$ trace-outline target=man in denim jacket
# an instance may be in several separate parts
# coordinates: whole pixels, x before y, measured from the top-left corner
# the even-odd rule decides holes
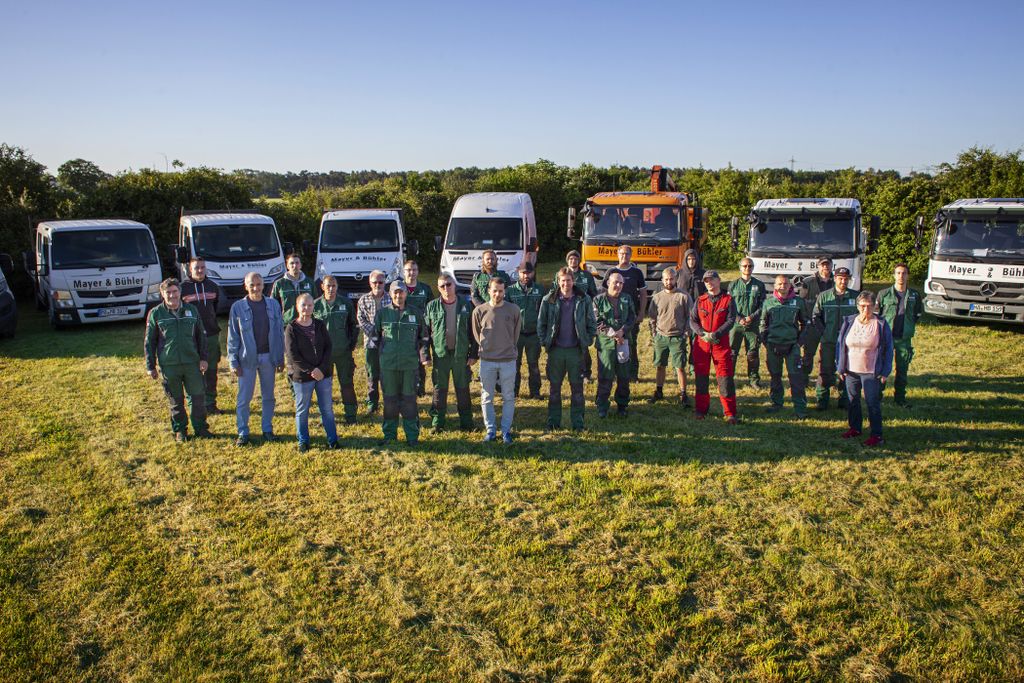
[[[258,376],[261,390],[261,421],[264,442],[274,441],[272,421],[275,406],[274,389],[275,373],[284,370],[283,316],[280,305],[275,299],[263,296],[263,281],[259,273],[249,272],[244,279],[247,297],[234,303],[230,310],[227,349],[229,365],[238,380],[238,393],[236,403],[236,417],[238,432],[236,444],[241,447],[249,444],[249,428],[250,406]]]

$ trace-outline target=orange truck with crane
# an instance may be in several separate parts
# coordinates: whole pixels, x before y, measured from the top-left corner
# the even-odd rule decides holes
[[[599,280],[603,280],[607,270],[617,264],[618,246],[629,245],[633,250],[632,262],[643,272],[650,291],[660,291],[662,273],[667,267],[677,268],[682,265],[685,252],[691,248],[695,250],[701,263],[702,248],[707,234],[708,210],[702,206],[696,194],[679,191],[665,169],[655,165],[651,171],[649,191],[629,191],[601,192],[587,199],[582,209],[583,229],[578,238],[576,232],[577,212],[575,207],[569,208],[567,237],[572,240],[581,239],[581,267],[585,268]]]

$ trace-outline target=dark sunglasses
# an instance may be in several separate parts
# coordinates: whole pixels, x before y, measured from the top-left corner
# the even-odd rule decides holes
[[[446,283],[439,283],[438,287],[443,288],[448,288],[453,286],[453,284],[449,282],[444,282]]]

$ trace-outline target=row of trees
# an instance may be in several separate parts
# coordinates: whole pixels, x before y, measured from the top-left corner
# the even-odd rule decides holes
[[[444,228],[456,197],[474,191],[526,191],[534,198],[541,254],[563,253],[573,247],[565,236],[566,207],[580,206],[588,195],[611,189],[644,189],[648,184],[648,168],[628,167],[560,166],[548,161],[494,169],[460,168],[443,171],[389,173],[270,174],[249,170],[230,173],[203,167],[169,172],[145,170],[109,175],[87,160],[75,159],[62,164],[54,177],[22,148],[1,144],[0,149],[0,251],[14,254],[31,247],[31,222],[45,217],[128,217],[151,225],[160,246],[176,241],[179,208],[256,208],[274,217],[284,240],[299,244],[306,239],[315,240],[322,211],[329,208],[402,207],[405,211],[407,235],[426,247]],[[932,216],[943,204],[961,197],[1024,196],[1024,159],[1020,150],[1001,154],[989,149],[971,148],[932,174],[901,175],[893,171],[853,170],[805,172],[782,169],[740,170],[675,169],[670,172],[680,188],[697,193],[711,215],[711,229],[705,253],[706,264],[727,267],[739,256],[732,250],[728,228],[730,216],[744,216],[758,199],[777,197],[854,197],[860,199],[866,212],[880,215],[882,228],[879,250],[867,259],[867,275],[882,276],[898,261],[907,261],[914,272],[923,273],[928,254],[914,249],[913,229],[916,215]],[[437,257],[430,248],[424,248],[420,259],[426,269],[437,265]],[[306,181],[306,186],[296,191],[281,190],[281,179]]]

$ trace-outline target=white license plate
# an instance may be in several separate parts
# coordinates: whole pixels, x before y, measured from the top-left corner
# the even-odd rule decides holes
[[[128,307],[115,307],[111,308],[98,309],[97,317],[105,317],[112,316],[127,315],[129,311]]]
[[[976,303],[972,303],[969,310],[972,312],[999,314],[1003,314],[1004,310],[1004,305],[997,305]]]

